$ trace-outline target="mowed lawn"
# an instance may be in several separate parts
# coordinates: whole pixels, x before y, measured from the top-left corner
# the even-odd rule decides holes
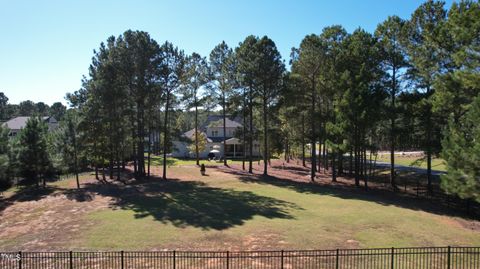
[[[427,162],[425,157],[411,156],[408,155],[404,156],[400,155],[396,155],[395,158],[395,164],[400,165],[417,167],[426,169],[427,167]],[[432,170],[442,171],[446,171],[446,165],[443,159],[439,158],[432,158]],[[378,157],[377,161],[386,162],[390,163],[390,155],[386,154],[380,154],[382,155],[378,155]]]
[[[173,167],[168,170],[169,180],[152,179],[133,184],[97,184],[94,180],[83,177],[83,191],[74,191],[74,180],[63,181],[43,195],[27,199],[19,199],[2,209],[0,226],[0,250],[51,250],[55,249],[92,250],[159,250],[170,249],[193,250],[247,250],[348,248],[457,245],[467,246],[480,245],[480,226],[478,222],[451,216],[417,206],[418,200],[407,201],[402,198],[386,197],[360,190],[354,191],[337,188],[259,178],[207,168],[207,176],[201,176],[197,166]]]

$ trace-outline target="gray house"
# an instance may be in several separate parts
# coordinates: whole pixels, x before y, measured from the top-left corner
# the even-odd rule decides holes
[[[16,117],[11,119],[3,124],[6,127],[11,130],[10,131],[9,136],[13,137],[17,135],[20,131],[22,129],[26,126],[26,123],[30,117],[22,116],[19,117]],[[58,126],[58,122],[54,117],[46,116],[41,118],[43,119],[42,120],[47,123],[49,132],[50,131],[56,129]]]
[[[240,158],[244,155],[244,147],[242,141],[238,138],[234,137],[237,128],[241,128],[240,119],[234,119],[227,117],[225,126],[226,128],[226,152],[224,152],[223,123],[223,117],[220,115],[210,115],[205,122],[199,127],[199,131],[203,133],[207,139],[207,144],[205,150],[199,154],[201,158],[206,158],[209,153],[214,153],[217,157]],[[172,157],[183,158],[195,157],[194,153],[189,152],[188,147],[192,140],[195,130],[194,128],[182,134],[182,139],[173,142],[174,150],[172,153]],[[253,156],[260,156],[260,146],[258,141],[254,141],[253,146]]]

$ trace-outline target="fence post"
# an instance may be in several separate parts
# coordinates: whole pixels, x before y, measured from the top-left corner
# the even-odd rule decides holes
[[[229,252],[228,250],[226,254],[227,254],[227,267],[225,268],[229,269],[229,261],[230,257]]]
[[[22,269],[22,253],[20,250],[18,253],[18,268],[21,269]]]
[[[281,250],[281,269],[285,268],[284,267],[284,250]]]
[[[73,254],[71,250],[69,253],[69,259],[70,269],[73,269]]]
[[[339,250],[337,247],[336,252],[336,264],[335,268],[338,269],[339,269]]]
[[[121,269],[124,269],[124,252],[122,249],[121,254]]]
[[[394,269],[394,257],[395,253],[394,251],[394,247],[392,247],[391,250],[391,269]]]
[[[173,254],[173,269],[176,269],[176,252],[174,249]]]
[[[449,245],[447,248],[447,269],[450,269],[451,267],[451,248]]]

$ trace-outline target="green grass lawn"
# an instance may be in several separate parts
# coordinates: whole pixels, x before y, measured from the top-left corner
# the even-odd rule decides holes
[[[356,194],[346,193],[318,188],[307,188],[242,180],[235,176],[214,172],[208,177],[202,177],[200,181],[182,181],[155,183],[149,183],[145,186],[147,195],[122,198],[125,203],[120,210],[103,209],[90,214],[86,218],[94,221],[95,225],[85,233],[81,244],[96,249],[147,249],[163,247],[176,248],[221,249],[226,247],[271,249],[280,248],[298,248],[302,249],[346,247],[396,247],[405,246],[480,245],[480,233],[461,226],[455,219],[418,210],[413,205],[403,205],[394,201],[371,198],[366,193]],[[183,167],[181,171],[175,171],[177,175],[196,173],[196,169]]]
[[[427,169],[427,165],[426,158],[421,158],[413,156],[405,156],[395,155],[395,163],[399,165],[410,166],[418,167]],[[444,160],[440,158],[432,158],[432,170],[445,171],[446,171],[446,166]],[[390,162],[390,155],[386,154],[381,154],[383,155],[378,155],[378,157],[377,161],[386,162]]]
[[[34,237],[37,242],[59,249],[124,250],[200,249],[204,250],[305,249],[464,245],[480,245],[480,232],[472,228],[479,223],[436,213],[418,201],[395,197],[380,197],[361,190],[352,191],[306,184],[255,178],[221,172],[213,168],[207,169],[208,176],[200,176],[197,166],[172,167],[169,171],[170,179],[166,181],[154,179],[131,185],[86,185],[80,194],[89,194],[93,200],[83,199],[77,201],[68,195],[64,199],[57,195],[50,201],[45,198],[18,203],[7,209],[2,216],[5,221],[0,227],[10,233],[5,235],[0,232],[0,247],[20,249],[28,245]],[[31,229],[24,233],[13,234],[15,229],[44,218],[50,214],[71,218],[60,223],[47,225],[41,229]],[[64,181],[60,186],[67,187],[69,181]],[[23,203],[23,212],[14,206],[21,207]],[[72,210],[79,215],[72,215]]]
[[[172,166],[183,166],[196,165],[196,160],[194,159],[183,159],[171,157],[167,157],[167,165],[171,167]],[[151,158],[151,164],[160,166],[163,165],[163,157],[161,156],[152,155]],[[208,165],[223,164],[223,161],[215,160],[216,161],[211,161],[204,159],[200,159],[200,164],[205,163],[203,164]],[[230,160],[229,158],[228,163],[242,163],[241,159]]]

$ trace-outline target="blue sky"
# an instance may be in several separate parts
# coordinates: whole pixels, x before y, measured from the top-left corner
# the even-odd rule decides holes
[[[282,55],[287,63],[291,47],[297,46],[306,34],[320,33],[323,27],[334,24],[341,24],[350,32],[360,26],[371,33],[376,26],[390,15],[397,15],[406,19],[423,1],[417,0],[314,0],[310,1],[302,0],[236,0],[171,1],[121,0],[98,0],[44,1],[0,0],[0,91],[4,92],[13,104],[27,99],[37,102],[42,101],[49,104],[58,101],[65,103],[64,97],[66,92],[71,92],[79,88],[82,75],[87,74],[93,50],[110,35],[119,35],[127,29],[147,31],[159,44],[168,39],[187,53],[197,52],[207,57],[212,47],[224,40],[233,48],[249,34],[261,36],[267,35],[274,40]],[[447,7],[452,3],[448,0]]]

